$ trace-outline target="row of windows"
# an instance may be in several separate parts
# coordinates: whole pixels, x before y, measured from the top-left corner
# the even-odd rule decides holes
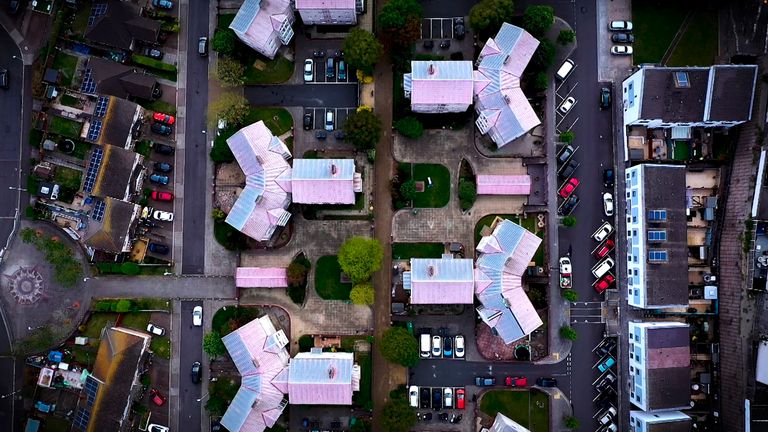
[[[667,219],[667,211],[665,210],[650,210],[648,214],[649,220],[654,221],[666,221]]]
[[[668,258],[668,254],[666,250],[650,250],[648,254],[648,258],[650,262],[654,263],[655,262],[667,262]]]
[[[666,241],[667,239],[667,235],[666,231],[662,230],[663,231],[648,231],[648,240],[651,241]]]

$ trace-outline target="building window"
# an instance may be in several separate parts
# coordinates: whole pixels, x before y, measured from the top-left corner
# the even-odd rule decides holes
[[[650,210],[649,213],[649,220],[654,221],[666,221],[667,219],[667,214],[666,210]]]
[[[635,223],[637,223],[637,217],[635,216],[632,217],[632,222]]]
[[[632,191],[632,197],[636,197],[637,195],[637,191]]]
[[[649,262],[654,263],[667,262],[668,258],[668,254],[666,250],[650,250],[648,256]]]
[[[690,87],[690,83],[688,79],[688,73],[686,72],[681,71],[679,72],[675,72],[674,76],[675,80],[675,86],[678,88],[686,88]]]
[[[648,231],[648,240],[651,241],[666,241],[667,239],[667,234],[665,230],[660,230],[662,231]]]
[[[634,178],[636,177],[636,171],[632,171],[631,173],[631,177]]]
[[[633,272],[634,276],[638,276],[638,271],[637,269],[633,269]]]

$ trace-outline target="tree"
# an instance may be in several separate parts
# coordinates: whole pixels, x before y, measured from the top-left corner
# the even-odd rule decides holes
[[[550,66],[551,66],[554,60],[556,46],[552,42],[547,39],[542,39],[531,60],[531,66],[534,71],[544,71]]]
[[[343,47],[345,58],[349,65],[369,75],[373,73],[374,66],[381,56],[382,51],[382,47],[373,34],[365,30],[358,28],[353,28],[345,40]]]
[[[356,283],[360,283],[368,281],[374,272],[380,269],[383,258],[383,250],[381,244],[377,239],[355,236],[347,240],[339,249],[338,258],[339,264],[343,272]]]
[[[120,269],[121,273],[125,275],[137,275],[141,273],[141,269],[137,263],[132,262],[128,261],[121,264]]]
[[[116,304],[115,308],[115,312],[122,313],[129,312],[133,306],[133,302],[131,300],[127,299],[120,299]]]
[[[400,185],[400,198],[406,201],[411,201],[415,198],[416,194],[415,180],[411,179],[404,182]]]
[[[222,222],[226,219],[227,215],[224,211],[219,208],[214,208],[212,211],[212,218],[217,222]]]
[[[407,367],[411,367],[415,366],[419,359],[419,353],[418,344],[415,338],[403,327],[391,327],[385,331],[381,339],[381,353],[388,361],[402,365]]]
[[[392,0],[384,5],[381,12],[377,17],[377,22],[381,27],[384,38],[385,45],[390,53],[390,55],[400,56],[405,51],[409,50],[417,39],[419,39],[421,34],[421,28],[422,6],[415,0]]]
[[[226,353],[227,351],[221,336],[218,331],[212,331],[212,332],[205,334],[203,340],[203,351],[211,357],[215,358]]]
[[[289,265],[287,269],[287,280],[289,285],[305,285],[307,281],[307,275],[311,267],[311,263],[302,255],[302,256],[295,258]]]
[[[503,22],[509,22],[514,15],[514,5],[512,0],[482,0],[470,9],[469,18],[469,24],[475,31],[484,35],[488,35],[496,33],[501,27]]]
[[[580,424],[577,418],[573,416],[566,416],[564,417],[564,421],[565,427],[566,427],[570,429],[575,430],[579,429]]]
[[[575,329],[570,326],[566,325],[565,325],[561,327],[559,332],[561,337],[564,339],[574,341],[577,339],[577,334],[575,330]]]
[[[523,27],[532,35],[540,39],[545,35],[554,22],[554,10],[551,6],[545,5],[534,5],[526,7],[523,17]]]
[[[423,132],[423,126],[419,120],[414,117],[406,117],[395,122],[394,127],[399,133],[408,138],[416,139],[422,136]]]
[[[565,227],[572,227],[576,225],[577,220],[575,216],[569,215],[563,218],[562,222]]]
[[[38,237],[38,236],[35,230],[31,228],[25,228],[20,231],[20,235],[23,242],[23,243],[27,244],[35,242]]]
[[[563,45],[567,45],[574,42],[576,38],[576,34],[573,30],[565,29],[560,31],[557,38],[557,42]]]
[[[233,30],[228,28],[226,29],[218,29],[215,33],[211,43],[212,49],[222,55],[231,55],[234,53],[237,41],[237,37]]]
[[[576,302],[578,298],[577,292],[571,289],[567,289],[562,291],[562,297],[569,301],[570,302]]]
[[[381,422],[385,430],[389,432],[408,432],[416,423],[416,413],[405,398],[395,398],[390,400],[383,406]]]
[[[575,132],[571,130],[563,132],[560,135],[560,140],[561,142],[569,144],[573,142],[575,138]]]
[[[351,141],[356,147],[363,150],[373,148],[379,140],[381,135],[381,121],[370,109],[359,109],[347,117],[345,124],[343,129],[347,140]]]
[[[460,206],[462,210],[466,210],[470,208],[474,203],[476,199],[477,193],[476,185],[474,182],[463,179],[461,179],[459,183],[459,189],[458,193],[460,202]]]
[[[354,286],[350,293],[350,299],[354,304],[361,305],[373,305],[374,303],[375,292],[371,283],[362,283]]]
[[[227,92],[222,94],[218,100],[209,105],[210,117],[215,118],[223,119],[230,125],[239,125],[243,124],[249,112],[249,105],[244,96],[236,93]]]
[[[229,87],[242,86],[244,82],[245,67],[238,61],[230,57],[219,57],[217,64],[217,77],[221,82],[223,87]]]
[[[223,139],[220,137],[216,137],[214,144],[209,154],[211,159],[215,163],[229,163],[235,161],[234,155],[228,145],[225,139]],[[226,214],[220,210],[223,215],[221,222],[226,218]],[[214,213],[214,218],[216,221],[216,213]]]
[[[536,75],[534,83],[534,88],[538,91],[545,91],[548,87],[549,83],[549,79],[548,75],[544,72],[540,72],[536,74]]]

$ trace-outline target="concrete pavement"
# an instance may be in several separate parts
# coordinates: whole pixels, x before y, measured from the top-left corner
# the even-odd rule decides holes
[[[262,106],[294,106],[331,108],[356,107],[358,100],[358,83],[302,84],[292,85],[260,85],[248,86],[244,88],[244,95],[251,104]]]

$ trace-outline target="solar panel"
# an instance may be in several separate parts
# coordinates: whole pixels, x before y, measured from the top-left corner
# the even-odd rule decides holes
[[[74,427],[78,429],[83,432],[87,430],[87,428],[90,418],[90,411],[83,408],[79,408],[77,412],[73,423]]]
[[[97,117],[103,117],[106,112],[108,103],[109,101],[109,97],[107,96],[101,96],[98,100],[96,106],[94,110],[94,116]]]
[[[92,153],[90,158],[85,180],[83,188],[84,192],[90,193],[95,185],[95,181],[103,158],[103,149],[99,148],[95,148]]]
[[[87,136],[88,140],[93,141],[97,141],[100,135],[101,130],[103,125],[101,120],[92,119],[90,125]]]
[[[689,87],[690,85],[688,79],[688,74],[685,72],[675,72],[675,78],[677,82],[678,87]]]
[[[248,29],[259,11],[261,0],[246,0],[241,6],[236,16],[229,27],[235,31],[241,33],[245,33]]]
[[[100,222],[103,220],[105,212],[106,206],[106,205],[104,201],[98,201],[94,206],[92,217],[95,221]]]
[[[96,86],[95,82],[92,77],[92,71],[90,68],[86,68],[84,72],[83,81],[81,85],[81,92],[91,94],[95,93]]]
[[[106,13],[107,4],[97,4],[92,6],[90,14],[88,20],[88,25],[89,27],[94,24],[95,21]]]
[[[99,387],[99,383],[93,377],[89,376],[86,380],[84,391],[85,391],[87,398],[87,407],[93,407],[97,394]]]

